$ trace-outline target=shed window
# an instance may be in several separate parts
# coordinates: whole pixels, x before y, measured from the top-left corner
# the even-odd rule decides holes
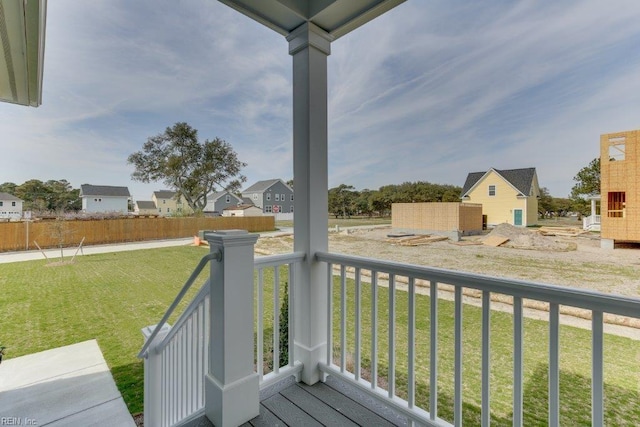
[[[494,185],[489,185],[488,190],[489,197],[490,196],[495,196],[496,194],[496,186]]]
[[[626,138],[625,136],[619,137],[609,138],[609,161],[621,161],[625,160]]]
[[[230,203],[230,195],[226,195],[226,200],[225,198],[226,203]]]
[[[613,218],[623,218],[625,211],[625,192],[608,192],[607,216]]]

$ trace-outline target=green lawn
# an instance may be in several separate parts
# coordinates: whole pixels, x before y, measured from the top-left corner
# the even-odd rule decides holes
[[[131,413],[141,412],[143,408],[143,364],[136,356],[144,343],[140,329],[158,322],[206,250],[195,247],[179,247],[85,256],[77,258],[74,264],[51,267],[40,261],[0,264],[0,304],[2,316],[0,331],[0,342],[7,346],[7,359],[92,339],[97,340],[117,384]],[[186,296],[185,303],[189,302],[192,297]],[[193,286],[194,293],[200,286]]]
[[[131,413],[142,412],[143,363],[135,357],[143,343],[140,328],[158,322],[169,304],[206,250],[193,247],[175,247],[79,257],[75,264],[47,268],[45,261],[0,264],[0,305],[3,315],[0,330],[0,342],[9,347],[7,357],[14,357],[96,338]],[[640,346],[637,341],[611,336],[605,336],[605,401],[608,425],[640,425],[640,389]],[[569,327],[561,327],[561,415],[564,425],[589,425],[590,407],[590,335],[588,331]],[[525,425],[545,425],[547,410],[547,350],[548,331],[547,322],[525,319]],[[491,374],[492,422],[496,425],[508,425],[511,419],[512,319],[507,313],[492,312],[492,370]],[[464,306],[464,407],[465,425],[477,425],[480,411],[480,308]],[[440,416],[451,421],[453,392],[453,302],[439,301],[439,379]],[[429,339],[429,297],[417,295],[417,397],[419,405],[428,409]],[[406,393],[405,367],[407,350],[406,329],[407,298],[405,292],[397,292],[397,339],[395,349],[399,395]],[[387,346],[387,288],[379,288],[379,355],[381,376],[386,374]],[[369,285],[362,289],[363,356],[368,359],[370,310]],[[265,271],[265,311],[271,313],[272,273]],[[348,280],[348,312],[353,316],[354,283]],[[352,317],[349,322],[347,351],[353,353],[354,331]],[[280,278],[282,290],[287,277],[284,267]],[[337,344],[340,324],[336,317],[334,321]],[[265,327],[271,327],[272,315],[266,314]],[[337,280],[335,306],[339,310]],[[266,331],[265,341],[270,342],[270,332]]]

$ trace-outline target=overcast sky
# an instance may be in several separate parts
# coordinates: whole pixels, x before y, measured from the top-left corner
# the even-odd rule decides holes
[[[640,2],[636,0],[539,2],[535,1],[496,1],[411,0],[333,43],[329,63],[329,186],[345,183],[362,189],[417,180],[462,186],[468,172],[536,166],[540,184],[557,197],[567,197],[577,171],[599,155],[600,134],[640,128]],[[292,63],[285,38],[214,0],[49,0],[42,107],[30,108],[0,103],[0,182],[21,183],[29,179],[68,179],[76,188],[83,184],[128,186],[135,200],[150,200],[152,191],[166,187],[162,183],[142,184],[131,181],[132,168],[125,159],[140,149],[147,138],[182,120],[197,129],[202,140],[219,137],[231,143],[246,166],[247,186],[258,180],[275,178],[292,179]]]

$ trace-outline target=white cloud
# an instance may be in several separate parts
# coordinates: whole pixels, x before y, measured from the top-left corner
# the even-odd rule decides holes
[[[513,3],[435,1],[409,1],[335,42],[329,60],[329,91],[330,185],[351,184],[359,188],[377,188],[384,184],[421,180],[462,185],[467,173],[488,168],[537,167],[541,183],[558,196],[567,195],[576,171],[597,155],[600,133],[639,128],[640,81],[640,4],[630,0],[617,1],[615,6],[598,0],[545,3],[530,0]],[[130,182],[126,156],[140,148],[145,139],[178,121],[188,121],[203,138],[221,137],[231,143],[248,166],[244,172],[250,180],[292,177],[291,61],[285,38],[216,1],[105,1],[77,2],[58,0],[49,3],[43,105],[38,110],[0,104],[0,145],[4,166],[0,171],[0,181],[24,182],[28,179],[69,179],[75,187],[83,183],[129,185],[135,196],[145,199],[163,184],[144,185]]]

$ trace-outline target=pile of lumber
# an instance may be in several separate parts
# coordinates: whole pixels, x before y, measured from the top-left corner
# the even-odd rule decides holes
[[[538,229],[538,232],[544,236],[556,236],[575,237],[582,234],[588,233],[589,232],[577,227],[547,226],[543,226]]]
[[[410,235],[412,236],[400,237],[392,237],[386,240],[387,242],[395,244],[401,246],[419,246],[429,244],[440,241],[448,240],[448,237],[444,236],[432,235]]]

